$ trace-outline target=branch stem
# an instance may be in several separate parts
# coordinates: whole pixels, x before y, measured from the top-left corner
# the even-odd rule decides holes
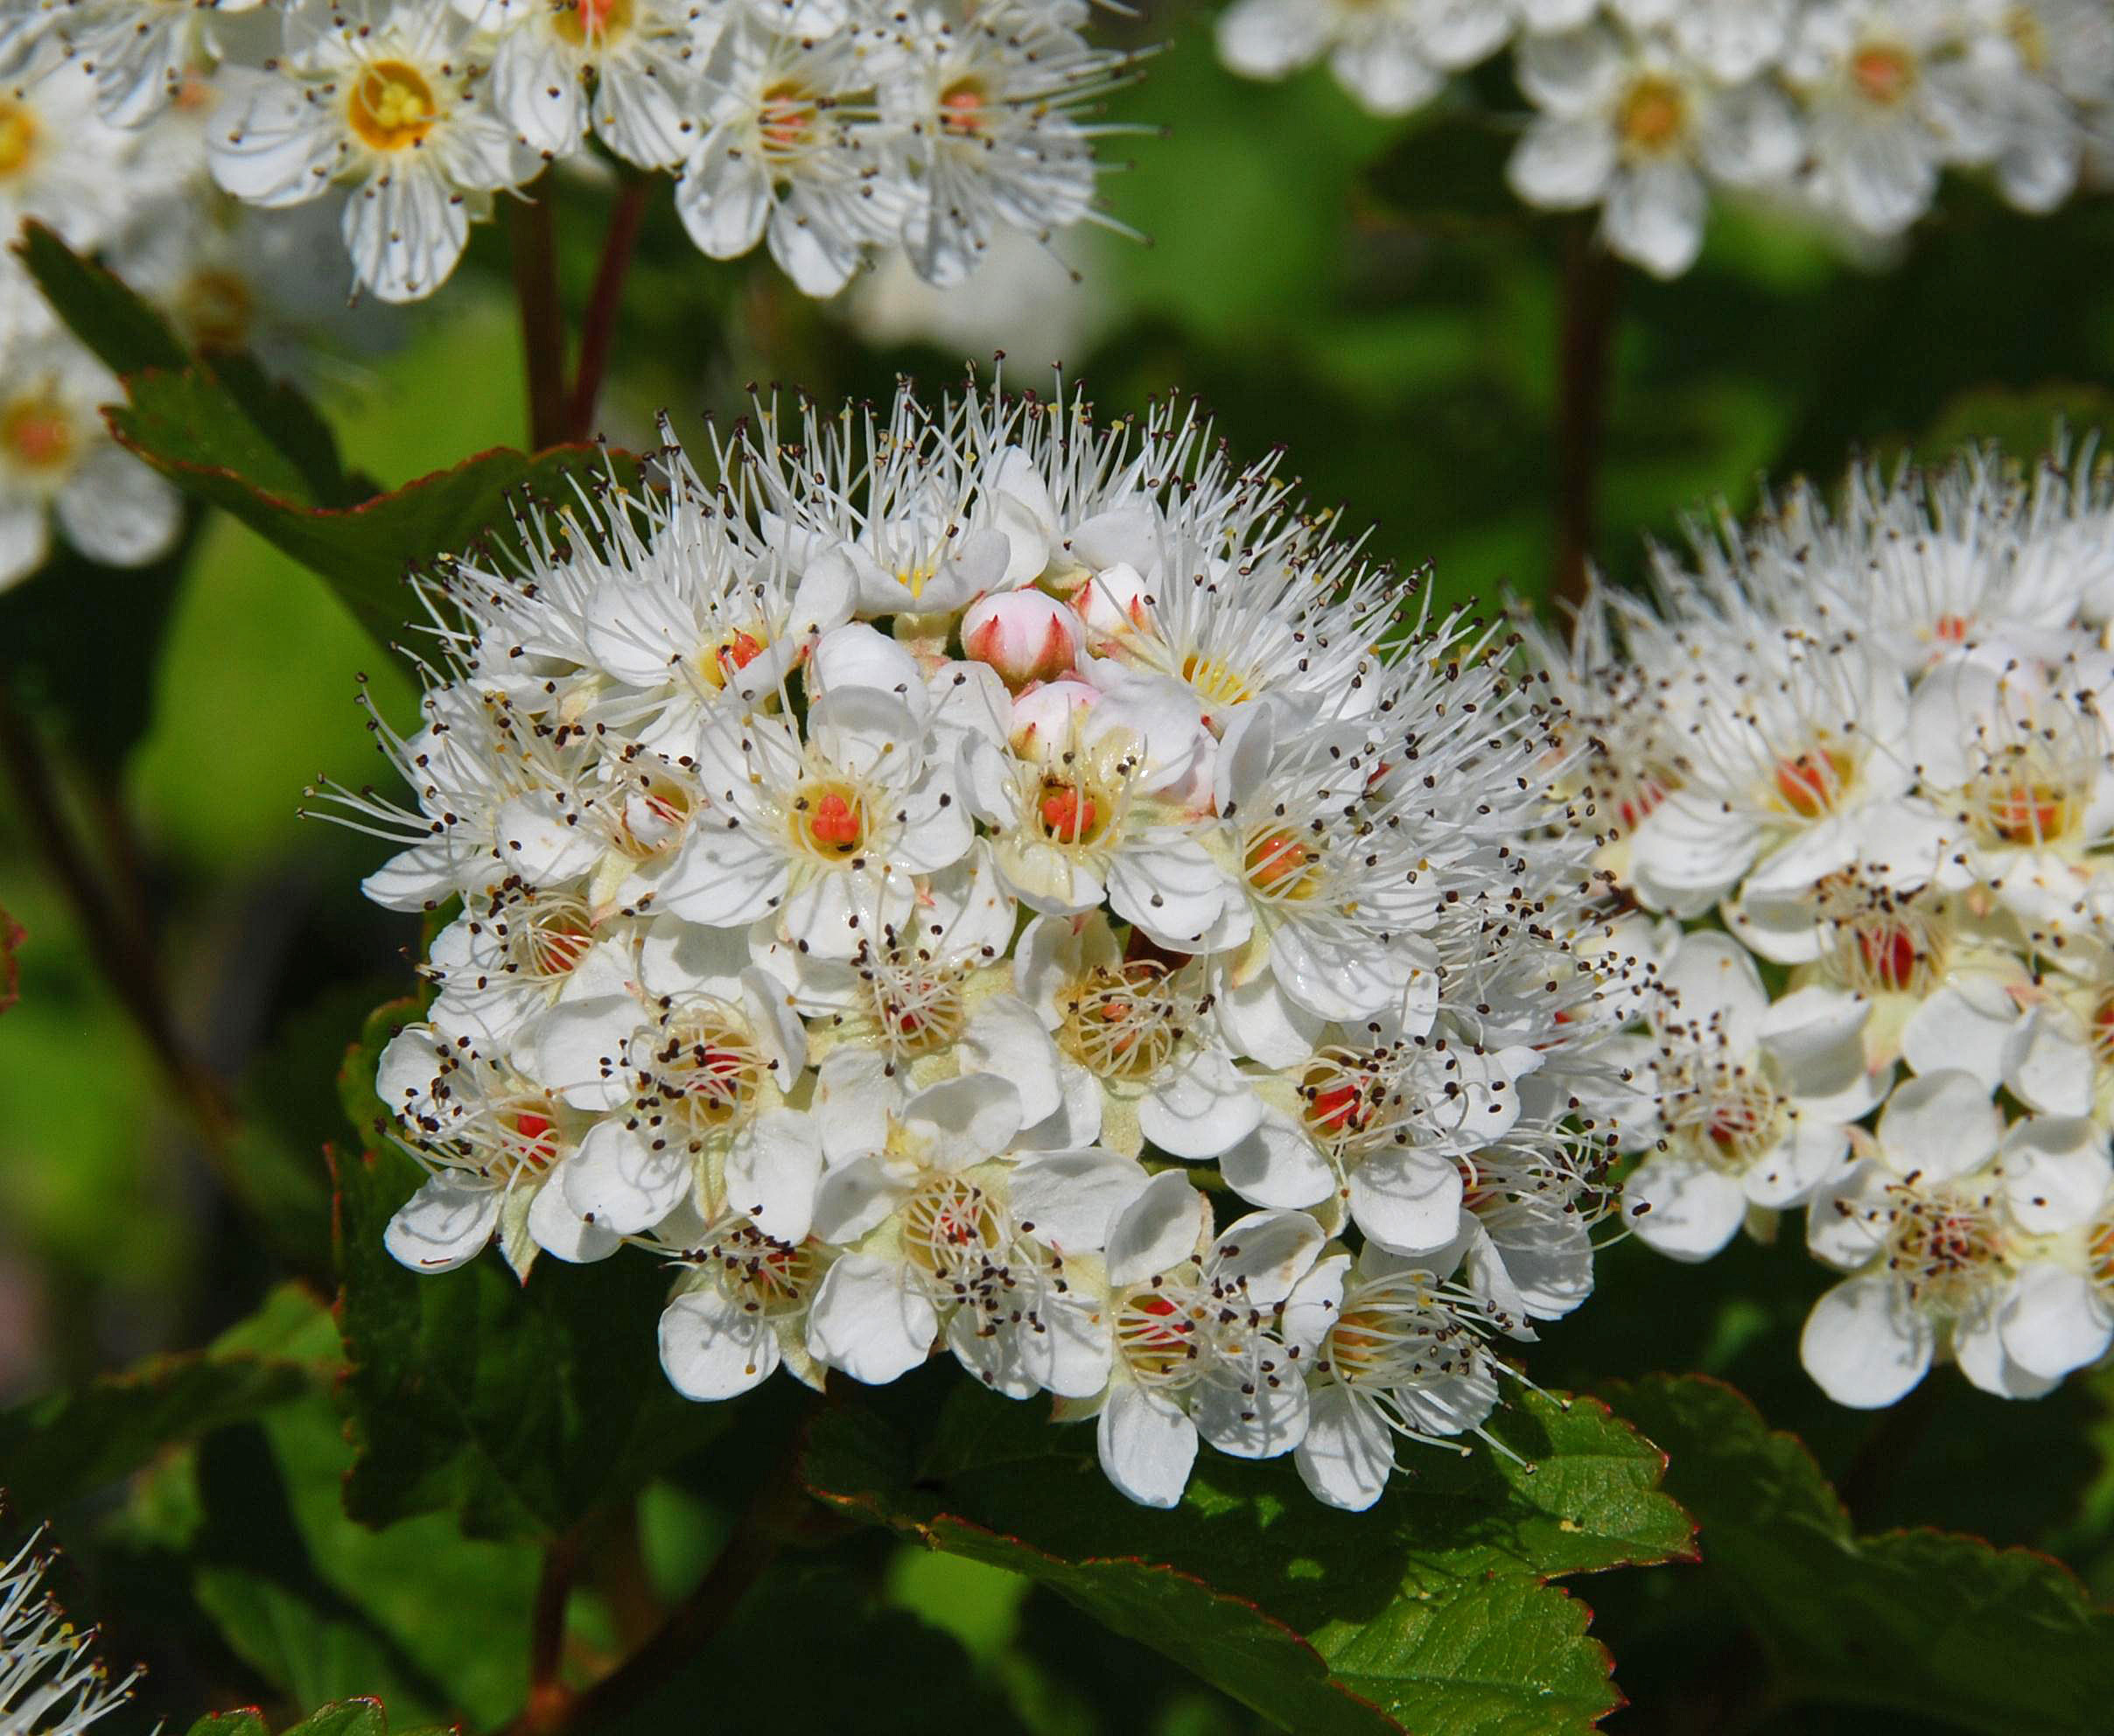
[[[1589,218],[1574,220],[1567,233],[1564,263],[1558,434],[1557,542],[1550,595],[1553,603],[1575,605],[1583,599],[1599,528],[1600,487],[1621,279],[1620,265],[1595,237]]]
[[[592,434],[595,414],[612,348],[624,289],[654,183],[642,174],[626,177],[606,238],[583,326],[578,366],[565,418],[564,438],[584,440]]]
[[[557,281],[556,228],[550,175],[546,174],[508,206],[514,282],[528,385],[530,448],[540,452],[564,438],[566,340]]]
[[[234,1115],[222,1086],[183,1045],[165,998],[158,966],[142,916],[130,920],[103,883],[66,813],[55,774],[32,721],[21,710],[5,678],[0,676],[0,756],[33,845],[42,855],[46,871],[72,908],[91,956],[195,1124],[209,1152],[222,1152],[234,1131]]]

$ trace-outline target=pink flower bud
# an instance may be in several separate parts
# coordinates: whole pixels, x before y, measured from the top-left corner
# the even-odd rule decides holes
[[[1033,682],[1052,682],[1071,672],[1076,666],[1084,637],[1080,621],[1065,605],[1036,590],[990,593],[971,605],[962,618],[962,642],[966,657],[989,665],[1016,691]]]
[[[1154,626],[1145,579],[1131,565],[1120,563],[1089,577],[1071,599],[1088,630],[1088,642],[1098,651],[1134,634],[1153,632]]]
[[[1076,722],[1102,697],[1098,689],[1081,680],[1065,679],[1036,685],[1021,693],[1012,704],[1010,734],[1014,751],[1023,758],[1045,759],[1061,752],[1071,744]]]

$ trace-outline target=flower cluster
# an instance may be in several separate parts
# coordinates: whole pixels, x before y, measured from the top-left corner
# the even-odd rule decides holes
[[[114,1684],[95,1653],[96,1632],[73,1628],[45,1587],[52,1558],[38,1552],[41,1534],[33,1536],[10,1558],[0,1557],[0,1736],[76,1736],[130,1701],[136,1674]]]
[[[139,10],[164,33],[208,16],[185,5],[88,6],[68,15],[80,47],[72,55],[33,7],[0,18],[0,248],[36,220],[79,252],[99,251],[192,342],[208,348],[252,348],[277,366],[302,362],[327,326],[344,326],[342,281],[318,273],[314,222],[280,216],[263,220],[214,191],[205,162],[209,89],[188,84],[148,111],[115,70],[163,38],[128,23],[115,35],[115,13]],[[98,408],[122,396],[109,371],[58,324],[27,272],[9,251],[0,251],[0,590],[35,571],[50,552],[53,522],[78,552],[105,566],[140,566],[169,552],[181,528],[177,491],[112,442]]]
[[[1663,277],[1683,274],[1698,256],[1712,190],[1760,193],[1880,241],[1903,233],[1931,206],[1946,168],[1983,171],[2017,209],[2044,214],[2065,202],[2086,174],[2114,166],[2114,16],[2097,0],[1235,0],[1218,27],[1222,59],[1241,74],[1275,79],[1326,55],[1339,80],[1367,108],[1386,116],[1429,102],[1452,75],[1513,46],[1516,84],[1538,113],[1512,156],[1508,179],[1522,200],[1545,209],[1601,208],[1604,237],[1613,251]]]
[[[389,302],[427,297],[455,270],[472,222],[490,215],[494,195],[526,187],[552,164],[604,150],[638,171],[673,172],[682,222],[706,255],[733,258],[763,243],[804,292],[834,294],[871,252],[900,247],[931,282],[959,283],[1003,226],[1046,238],[1096,214],[1093,104],[1127,72],[1128,58],[1088,42],[1082,0],[31,0],[15,34],[81,70],[104,122],[137,128],[185,101],[210,108],[206,141],[214,178],[240,201],[274,209],[326,200],[337,216],[358,284]]]
[[[1572,811],[1631,901],[1621,955],[1656,965],[1630,1052],[1629,1142],[1643,1154],[1625,1182],[1626,1214],[1639,1237],[1677,1259],[1707,1259],[1745,1226],[1766,1235],[1782,1209],[1803,1205],[1811,1252],[1848,1275],[1814,1307],[1802,1345],[1806,1367],[1829,1395],[1852,1406],[1891,1404],[1947,1355],[1979,1387],[2011,1396],[2037,1396],[2106,1351],[2114,1326],[2114,488],[2105,472],[2055,458],[2022,478],[1990,454],[1970,454],[1938,474],[1853,472],[1837,512],[1802,485],[1748,524],[1698,529],[1694,564],[1657,556],[1654,605],[1604,592],[1591,598],[1571,648],[1544,647],[1593,748]]]
[[[338,813],[409,845],[366,884],[390,908],[453,913],[428,953],[430,1011],[387,1046],[377,1090],[431,1179],[394,1221],[388,1244],[408,1266],[444,1271],[497,1240],[524,1278],[539,1251],[578,1262],[640,1246],[680,1270],[660,1331],[668,1376],[694,1398],[731,1397],[772,1375],[890,1382],[942,1348],[993,1390],[1096,1417],[1107,1473],[1134,1500],[1173,1503],[1201,1440],[1248,1458],[1291,1452],[1322,1500],[1362,1508],[1379,1496],[1397,1435],[1432,1439],[1478,1429],[1498,1397],[1494,1340],[1569,1312],[1588,1293],[1600,1138],[1572,1115],[1622,1020],[1578,957],[1586,920],[1582,850],[1558,834],[1548,713],[1481,630],[1430,619],[1264,464],[1234,467],[1190,411],[1097,430],[1082,403],[989,397],[974,388],[939,410],[760,421],[718,452],[711,484],[671,450],[659,486],[576,506],[514,571],[458,561],[434,582],[440,646],[414,735],[382,734],[417,805],[337,789]]]

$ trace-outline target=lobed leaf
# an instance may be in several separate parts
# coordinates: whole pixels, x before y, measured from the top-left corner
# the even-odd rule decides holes
[[[1620,1704],[1605,1649],[1586,1635],[1587,1611],[1545,1581],[1563,1574],[1666,1560],[1688,1550],[1692,1528],[1659,1486],[1661,1455],[1599,1404],[1527,1400],[1508,1414],[1504,1431],[1525,1462],[1489,1452],[1417,1454],[1370,1513],[1343,1515],[1314,1503],[1283,1462],[1260,1466],[1215,1457],[1200,1464],[1183,1507],[1170,1514],[1137,1508],[1107,1486],[1096,1462],[1090,1431],[1054,1427],[1032,1408],[959,1387],[920,1456],[871,1415],[839,1410],[818,1424],[805,1472],[809,1489],[826,1502],[929,1544],[1038,1579],[1110,1627],[1147,1643],[1255,1710],[1305,1735],[1415,1730],[1431,1736],[1537,1736],[1587,1730]]]
[[[1656,1376],[1606,1390],[1611,1404],[1670,1454],[1667,1486],[1698,1517],[1705,1572],[1723,1583],[1775,1667],[1782,1698],[1886,1708],[2001,1735],[2103,1732],[2114,1695],[2114,1611],[2094,1606],[2070,1570],[2048,1556],[1934,1530],[1906,1530],[1858,1537],[1841,1502],[1802,1442],[1768,1428],[1759,1411],[1737,1390],[1702,1376]]]

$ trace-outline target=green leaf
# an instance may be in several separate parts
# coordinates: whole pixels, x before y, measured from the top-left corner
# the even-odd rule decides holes
[[[1418,1454],[1370,1513],[1343,1515],[1314,1503],[1283,1462],[1261,1466],[1215,1457],[1200,1463],[1181,1508],[1166,1515],[1134,1507],[1108,1487],[1096,1463],[1090,1430],[1055,1428],[1032,1408],[959,1387],[920,1457],[870,1413],[837,1410],[818,1423],[805,1472],[811,1492],[830,1504],[942,1549],[1040,1580],[1108,1626],[1149,1644],[1237,1699],[1306,1736],[1414,1728],[1426,1736],[1541,1736],[1586,1730],[1619,1704],[1605,1650],[1586,1635],[1587,1611],[1544,1581],[1555,1575],[1665,1560],[1688,1549],[1690,1526],[1658,1486],[1661,1456],[1597,1404],[1524,1400],[1506,1414],[1501,1432],[1529,1463],[1492,1452]]]
[[[48,1512],[133,1473],[165,1448],[236,1422],[252,1419],[279,1404],[326,1387],[335,1372],[334,1360],[310,1342],[252,1348],[239,1333],[204,1351],[154,1356],[121,1372],[0,1413],[0,1464],[13,1500],[25,1511]]]
[[[131,402],[108,412],[116,439],[186,492],[228,511],[326,581],[361,622],[386,641],[419,611],[404,582],[407,573],[440,556],[487,545],[500,551],[519,546],[513,518],[517,507],[570,502],[578,488],[636,482],[638,464],[627,454],[585,444],[555,447],[531,458],[511,448],[495,448],[383,494],[344,507],[317,502],[290,458],[247,415],[227,415],[228,395],[200,367],[179,374],[151,369],[126,378]]]
[[[259,1711],[250,1708],[207,1715],[197,1720],[190,1729],[187,1736],[270,1736],[269,1727]]]
[[[280,1736],[388,1736],[389,1724],[380,1701],[360,1698],[325,1706],[297,1725],[287,1727]],[[190,1728],[189,1736],[270,1736],[269,1726],[255,1708],[203,1717]],[[443,1730],[434,1727],[417,1731],[399,1731],[396,1736],[448,1736]]]
[[[841,1566],[794,1561],[774,1567],[743,1599],[727,1623],[650,1691],[619,1705],[605,1705],[588,1694],[565,1727],[574,1736],[632,1736],[648,1732],[973,1732],[977,1736],[1025,1736],[1023,1723],[956,1640],[907,1613],[880,1606],[869,1579]]]
[[[301,1704],[312,1704],[360,1690],[380,1690],[394,1704],[407,1703],[415,1690],[402,1679],[391,1651],[364,1622],[329,1612],[292,1588],[263,1574],[238,1568],[207,1566],[194,1575],[193,1593],[234,1651],[259,1674]]]
[[[458,1510],[470,1536],[494,1538],[554,1536],[604,1505],[629,1497],[675,1460],[727,1431],[733,1406],[691,1404],[673,1392],[659,1366],[654,1331],[668,1280],[650,1262],[617,1260],[578,1267],[546,1260],[525,1285],[510,1275],[494,1250],[452,1273],[424,1274],[405,1270],[384,1249],[387,1222],[425,1178],[403,1152],[378,1137],[382,1113],[370,1088],[380,1046],[415,1011],[401,1002],[378,1012],[341,1076],[348,1113],[373,1147],[365,1157],[334,1156],[336,1254],[341,1285],[340,1314],[351,1368],[346,1387],[358,1457],[346,1485],[346,1508],[362,1522],[378,1526],[427,1511]]]
[[[1698,1517],[1704,1570],[1727,1591],[1779,1672],[1778,1698],[1883,1707],[1997,1734],[2104,1732],[2114,1694],[2114,1612],[2094,1606],[2069,1570],[2048,1556],[1928,1530],[1856,1536],[1844,1508],[1797,1438],[1769,1429],[1757,1410],[1735,1390],[1701,1377],[1661,1376],[1609,1389],[1610,1403],[1670,1454],[1668,1487]]]
[[[148,368],[181,368],[191,360],[186,346],[153,308],[105,268],[75,254],[45,224],[33,220],[27,222],[13,248],[52,306],[79,340],[115,373],[122,375]]]

